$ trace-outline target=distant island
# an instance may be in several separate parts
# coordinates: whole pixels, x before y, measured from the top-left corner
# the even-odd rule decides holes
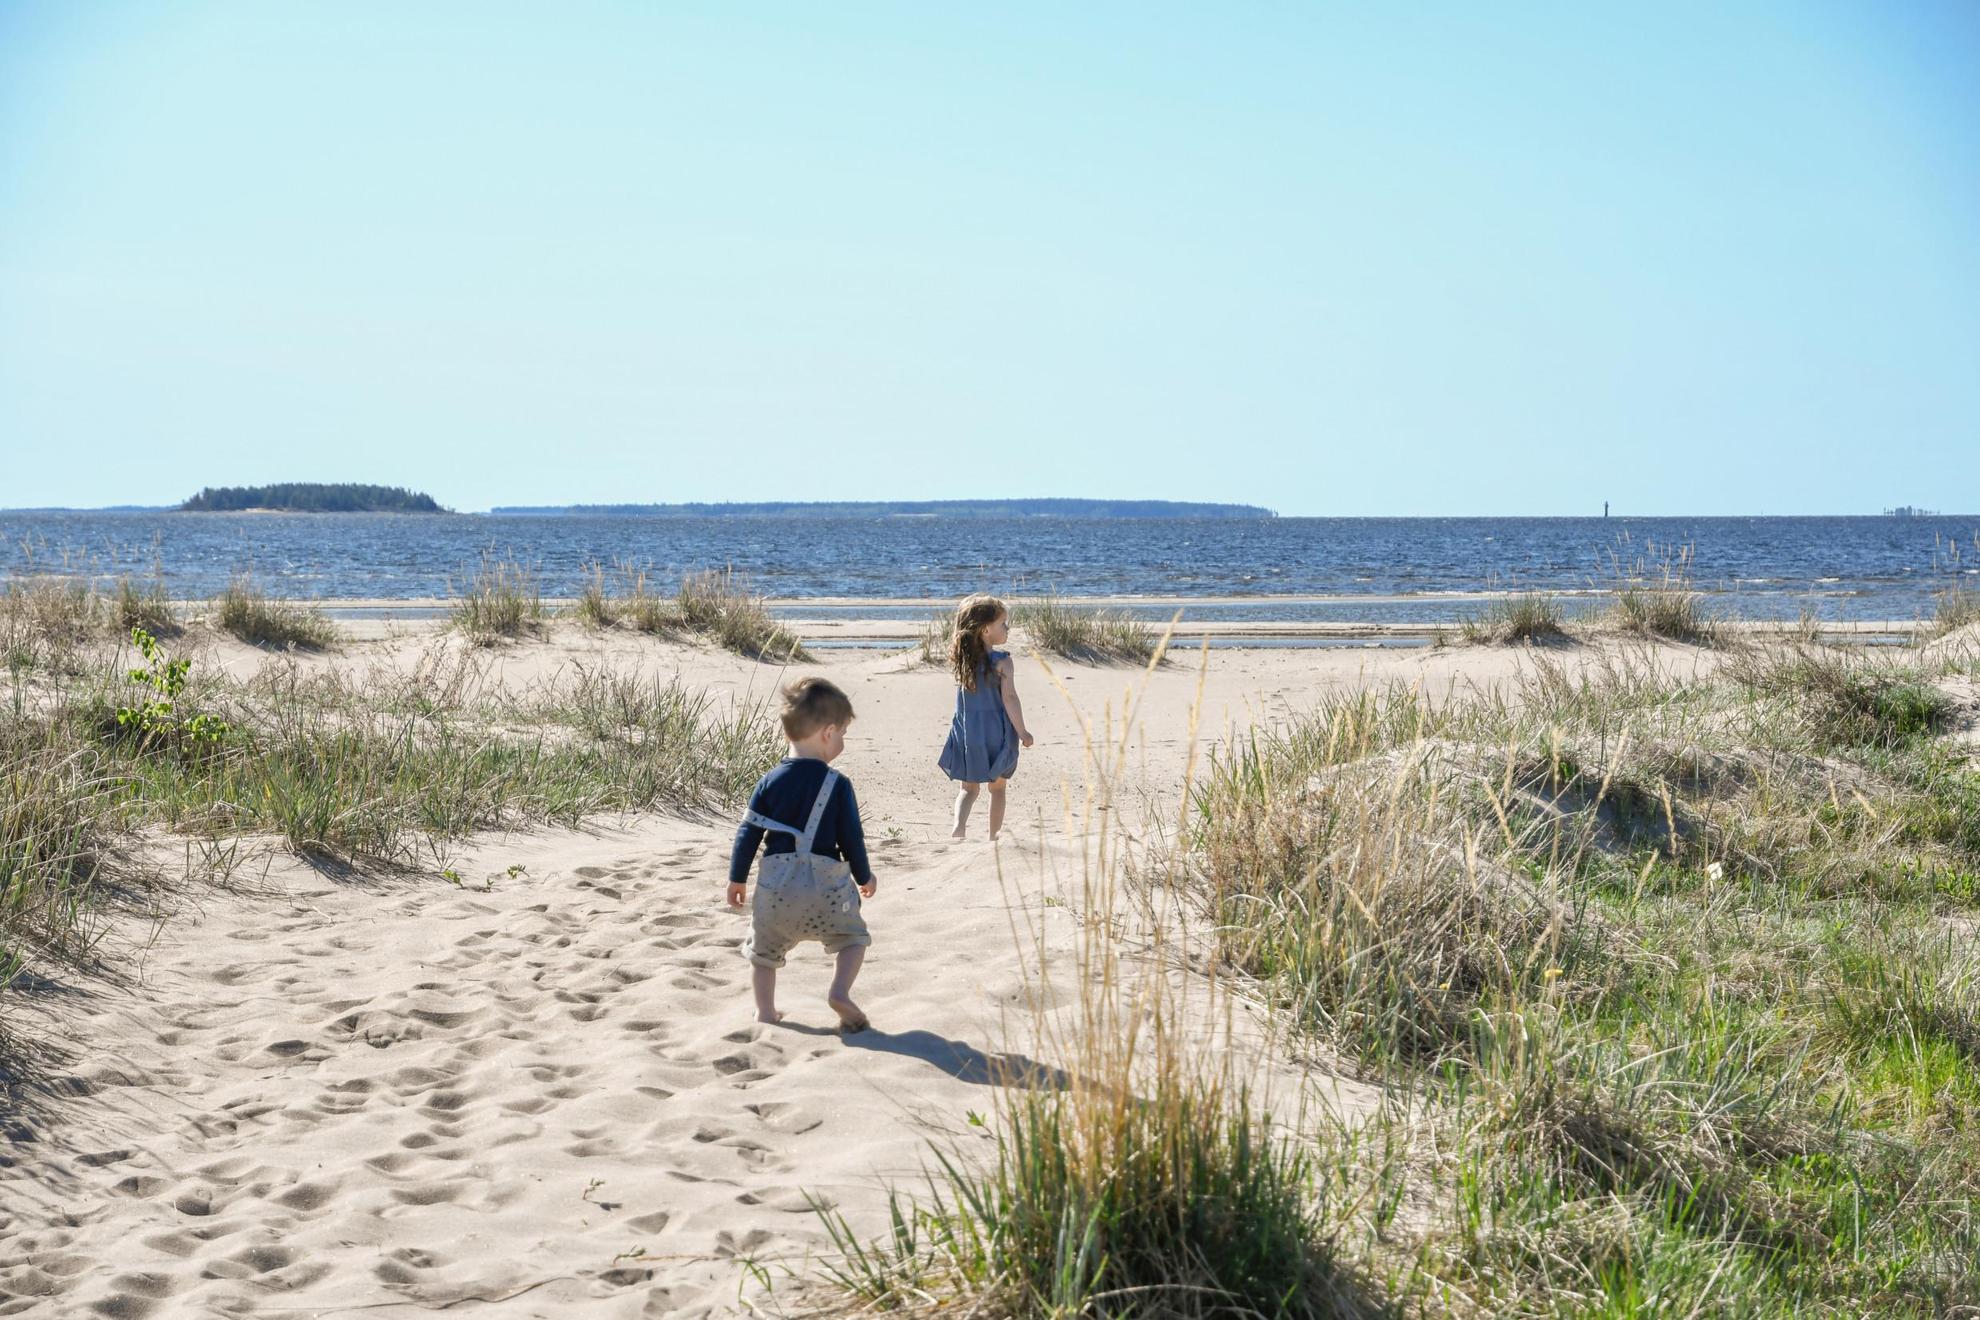
[[[938,517],[976,519],[1043,518],[1129,519],[1177,518],[1264,519],[1278,516],[1270,509],[1247,505],[1150,500],[1016,499],[1012,500],[966,500],[846,502],[785,502],[504,506],[491,509],[490,514],[522,516],[739,517],[848,518],[861,517]]]
[[[402,488],[348,483],[280,483],[266,486],[206,488],[177,506],[179,511],[218,512],[272,510],[346,513],[350,512],[447,513],[431,496]]]

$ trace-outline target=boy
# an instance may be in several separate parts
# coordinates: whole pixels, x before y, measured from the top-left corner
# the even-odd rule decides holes
[[[857,803],[850,782],[828,765],[842,753],[854,710],[844,691],[825,679],[801,678],[784,689],[781,721],[791,753],[759,781],[733,843],[727,899],[731,908],[745,905],[749,869],[767,835],[752,915],[752,932],[741,948],[753,965],[753,986],[758,1022],[773,1023],[782,1019],[775,1006],[776,973],[799,942],[816,939],[837,956],[836,972],[827,999],[846,1034],[865,1029],[870,1023],[849,994],[871,940],[854,893],[871,898],[877,887],[868,861]]]

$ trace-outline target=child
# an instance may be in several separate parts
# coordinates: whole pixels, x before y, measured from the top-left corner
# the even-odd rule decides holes
[[[850,781],[828,765],[842,753],[854,709],[845,693],[829,681],[814,677],[797,681],[783,689],[782,724],[791,753],[758,782],[732,847],[727,902],[738,909],[746,903],[748,871],[767,835],[752,915],[752,932],[741,948],[753,965],[752,981],[758,1021],[772,1024],[782,1018],[775,1006],[776,973],[797,943],[817,939],[838,958],[827,1000],[846,1034],[864,1030],[870,1023],[849,994],[871,941],[856,893],[871,898],[877,887],[867,858],[859,810]]]
[[[1029,749],[1035,741],[1026,728],[1014,681],[1014,663],[1007,653],[994,649],[1009,639],[1008,611],[1001,600],[981,593],[964,599],[956,608],[949,663],[958,684],[956,709],[948,739],[937,762],[942,770],[961,785],[955,805],[953,839],[965,838],[968,817],[981,787],[988,783],[990,795],[989,839],[998,839],[1006,806],[1005,788],[1017,765],[1020,745]]]

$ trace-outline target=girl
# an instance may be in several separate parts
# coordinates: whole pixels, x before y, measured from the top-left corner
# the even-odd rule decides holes
[[[1009,639],[1008,611],[1000,599],[980,594],[965,598],[956,608],[950,650],[950,666],[958,684],[956,709],[949,735],[938,762],[941,769],[961,785],[954,809],[954,840],[965,838],[968,817],[982,786],[988,784],[990,796],[989,837],[994,842],[1000,832],[1006,804],[1005,789],[1017,765],[1020,745],[1029,749],[1034,739],[1026,728],[1014,681],[1014,664],[1008,653],[994,649]]]

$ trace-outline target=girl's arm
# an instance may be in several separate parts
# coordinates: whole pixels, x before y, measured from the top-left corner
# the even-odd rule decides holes
[[[1030,748],[1034,741],[1025,724],[1020,700],[1016,691],[1014,675],[1014,661],[1007,657],[997,665],[1001,696],[1007,714],[1024,747]]]

